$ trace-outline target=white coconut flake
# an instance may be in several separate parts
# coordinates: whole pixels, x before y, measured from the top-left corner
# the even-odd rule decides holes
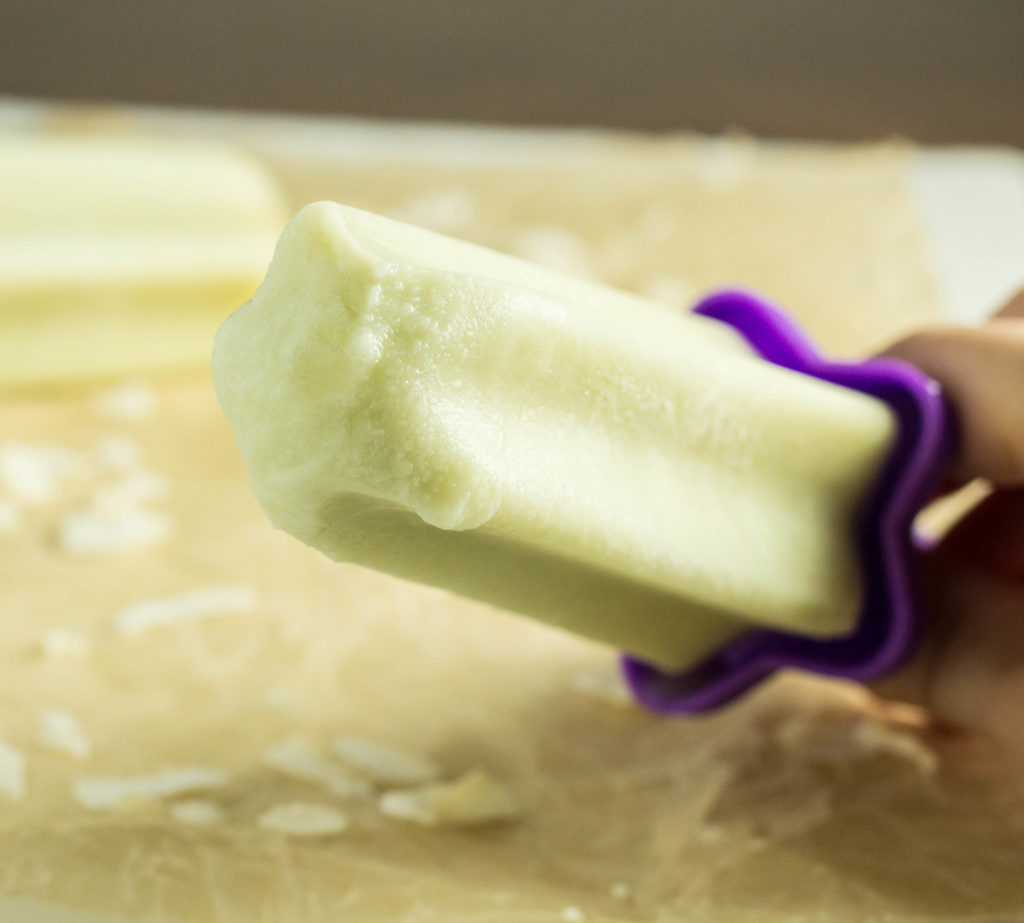
[[[342,736],[334,739],[331,746],[332,753],[351,767],[365,774],[379,784],[399,786],[423,784],[438,779],[442,773],[440,767],[431,760],[419,754],[364,738],[352,736]]]
[[[92,646],[89,638],[77,631],[58,627],[46,630],[40,640],[40,648],[44,656],[55,659],[66,657],[83,657],[89,654]]]
[[[92,403],[92,408],[97,415],[114,422],[135,423],[148,419],[152,415],[156,405],[156,393],[144,384],[131,382],[103,391],[96,395]]]
[[[592,256],[582,238],[576,234],[562,228],[551,226],[536,226],[521,229],[512,240],[510,249],[516,256],[573,276],[588,279],[595,277]]]
[[[68,514],[59,522],[58,543],[62,551],[73,556],[94,557],[138,553],[162,544],[174,533],[174,519],[169,513],[127,506],[119,508],[100,508],[92,507]]]
[[[166,770],[147,775],[128,777],[85,778],[77,780],[73,787],[74,796],[81,806],[90,810],[111,810],[162,799],[223,786],[229,781],[230,775],[226,770],[200,767],[186,767]]]
[[[89,470],[83,454],[64,446],[45,444],[38,445],[12,441],[0,445],[0,484],[13,499],[27,506],[44,505],[58,500],[65,482],[85,476]]]
[[[474,222],[478,215],[478,201],[469,191],[459,188],[450,188],[435,191],[407,199],[391,212],[391,216],[398,220],[445,232],[451,232],[463,229]]]
[[[114,631],[125,636],[136,636],[152,629],[252,611],[257,607],[259,599],[256,589],[246,585],[229,585],[201,589],[166,598],[143,600],[127,607],[114,617]]]
[[[213,826],[223,822],[225,818],[225,813],[222,807],[213,801],[202,799],[185,799],[169,804],[168,811],[170,817],[177,822],[185,825],[206,827]]]
[[[574,674],[571,680],[573,691],[619,708],[628,708],[635,704],[618,668],[614,666],[603,666],[579,670]]]
[[[508,790],[484,770],[474,769],[453,782],[383,793],[378,800],[378,807],[381,813],[389,817],[418,824],[427,827],[470,827],[512,820],[519,816],[520,811]]]
[[[48,748],[63,753],[77,759],[85,759],[92,753],[91,741],[77,718],[67,710],[58,708],[45,709],[40,713],[38,735],[40,744]]]
[[[142,451],[138,443],[130,437],[123,435],[112,435],[101,440],[92,450],[91,457],[99,468],[110,471],[125,472],[138,468],[141,462]]]
[[[314,838],[334,835],[345,831],[349,825],[347,816],[333,807],[319,803],[295,801],[277,804],[264,811],[257,820],[257,824],[262,829],[295,837]]]
[[[423,826],[438,826],[440,821],[429,792],[422,789],[400,790],[383,793],[378,800],[378,809],[384,815],[399,820],[414,822]]]
[[[618,900],[626,900],[630,898],[632,894],[632,888],[627,882],[615,882],[609,887],[609,892],[612,897]]]
[[[0,795],[12,800],[19,800],[24,797],[26,788],[26,762],[24,754],[18,749],[0,739]]]
[[[319,785],[336,795],[342,797],[365,796],[371,792],[371,784],[364,778],[351,774],[321,754],[313,743],[302,737],[289,737],[267,749],[261,756],[262,763],[285,776]]]
[[[0,498],[0,534],[13,534],[18,530],[21,524],[21,513],[19,507],[12,501],[5,498]]]

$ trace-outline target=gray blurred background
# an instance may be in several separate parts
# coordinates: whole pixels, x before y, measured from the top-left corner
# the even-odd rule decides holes
[[[0,94],[97,101],[121,101],[429,119],[718,131],[734,127],[767,136],[854,139],[899,135],[928,142],[993,142],[1024,146],[1024,2],[1020,0],[848,0],[716,0],[545,0],[541,2],[370,0],[283,2],[209,0],[0,0]]]

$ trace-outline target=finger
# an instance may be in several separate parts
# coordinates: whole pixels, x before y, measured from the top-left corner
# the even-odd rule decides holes
[[[897,343],[886,354],[912,363],[940,382],[951,402],[957,419],[960,441],[957,473],[966,477],[984,477],[1003,485],[1024,484],[1024,320],[1004,314],[998,319],[980,328],[940,328],[918,332]],[[1023,293],[1019,302],[1016,298],[1004,311],[1024,311]]]
[[[952,529],[936,549],[923,557],[928,622],[922,645],[909,664],[896,673],[872,684],[876,694],[926,707],[939,721],[983,732],[1024,759],[1024,489],[999,491],[980,503]]]
[[[885,697],[922,706],[941,723],[981,733],[1024,754],[1024,608],[1021,604],[1021,587],[1010,582],[947,568],[931,572],[932,617],[922,646],[911,662],[897,673],[871,684],[874,692]]]

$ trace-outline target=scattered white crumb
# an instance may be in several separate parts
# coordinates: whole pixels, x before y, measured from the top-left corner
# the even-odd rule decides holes
[[[95,414],[112,421],[127,423],[139,422],[151,417],[156,405],[156,395],[152,389],[141,383],[130,382],[98,393],[91,404]]]
[[[114,617],[114,631],[125,636],[137,636],[151,629],[237,613],[253,612],[258,603],[258,594],[254,587],[243,585],[230,585],[200,589],[167,598],[143,600],[127,607]]]
[[[382,744],[372,740],[353,736],[342,736],[334,739],[331,746],[332,752],[347,764],[381,784],[398,786],[422,784],[438,779],[441,774],[440,767],[431,760],[419,754]]]
[[[90,502],[93,507],[100,510],[122,510],[128,508],[136,508],[141,504],[166,501],[170,492],[170,484],[167,478],[154,472],[139,469],[127,473],[117,480],[98,485],[92,492]]]
[[[0,534],[12,534],[17,531],[21,523],[21,513],[19,507],[11,500],[4,498],[0,498]]]
[[[25,778],[26,763],[24,754],[18,749],[0,739],[0,794],[12,800],[19,800],[24,797],[26,787]]]
[[[186,799],[171,803],[168,808],[169,815],[176,821],[182,824],[193,826],[214,826],[224,821],[225,811],[215,802],[203,799]]]
[[[113,435],[104,438],[92,449],[91,456],[96,465],[101,469],[119,472],[129,471],[138,467],[141,462],[142,451],[138,443],[130,437],[123,435]]]
[[[348,817],[336,809],[326,805],[317,803],[296,801],[277,804],[263,812],[257,820],[257,825],[263,829],[296,837],[317,837],[328,836],[340,833],[347,829],[349,825]]]
[[[632,888],[627,882],[615,882],[610,886],[609,893],[614,899],[624,900],[628,899],[632,894]]]
[[[86,778],[77,780],[73,787],[74,796],[81,806],[90,810],[110,810],[203,790],[220,787],[226,784],[230,777],[226,770],[200,767],[187,767],[164,770],[147,776]]]
[[[620,708],[626,708],[634,705],[634,701],[617,666],[604,666],[579,670],[572,676],[572,687],[576,692]]]
[[[521,813],[508,790],[484,770],[477,769],[469,772],[453,782],[388,792],[380,796],[378,806],[382,814],[396,819],[408,821],[428,827],[453,826],[474,826],[515,819]]]
[[[40,743],[46,747],[78,759],[85,759],[92,753],[92,743],[77,717],[65,709],[52,708],[44,710],[40,713],[38,734]]]
[[[118,508],[101,508],[91,507],[68,514],[59,522],[58,543],[62,551],[70,555],[87,557],[134,553],[144,551],[163,543],[173,534],[174,520],[168,513],[136,507],[126,506]]]
[[[576,234],[562,228],[551,226],[536,226],[521,229],[512,240],[510,250],[519,257],[569,275],[589,279],[595,276],[592,257],[585,242]]]
[[[364,778],[352,774],[322,755],[313,743],[303,737],[289,737],[264,751],[261,757],[263,764],[286,776],[320,785],[339,797],[365,796],[371,792],[370,783]]]
[[[169,513],[149,508],[145,504],[166,500],[169,492],[169,483],[165,477],[140,467],[141,449],[136,441],[123,435],[114,435],[101,440],[89,454],[96,472],[107,472],[113,479],[100,484],[92,490],[88,505],[63,517],[58,528],[58,545],[65,553],[77,556],[99,556],[142,552],[164,542],[173,534],[174,520]]]
[[[694,304],[697,298],[698,290],[691,282],[679,276],[664,274],[655,274],[646,279],[641,288],[641,294],[655,301],[668,305],[687,308]]]
[[[560,918],[567,923],[583,923],[585,916],[582,910],[577,906],[566,906],[561,910]]]
[[[478,201],[468,190],[457,188],[448,188],[415,196],[407,199],[390,213],[394,219],[422,226],[438,231],[451,232],[463,229],[474,222],[478,215]]]
[[[92,645],[88,637],[74,630],[56,627],[46,630],[40,640],[40,647],[43,655],[50,658],[73,657],[82,657],[90,653]]]
[[[42,505],[56,501],[65,482],[82,477],[88,473],[88,466],[82,454],[68,447],[48,444],[32,444],[13,441],[0,444],[0,484],[13,499],[25,505]]]

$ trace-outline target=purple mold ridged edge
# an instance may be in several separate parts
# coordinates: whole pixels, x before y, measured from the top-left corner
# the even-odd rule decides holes
[[[938,384],[911,365],[894,360],[874,359],[858,362],[835,362],[821,356],[799,327],[783,312],[755,294],[740,290],[726,290],[707,296],[694,309],[695,313],[733,326],[762,358],[782,367],[870,395],[887,403],[895,415],[896,432],[891,451],[866,499],[856,529],[864,592],[862,607],[853,633],[839,638],[819,639],[766,629],[751,629],[696,665],[680,673],[669,673],[628,654],[622,657],[623,674],[637,702],[652,712],[663,715],[704,713],[734,699],[781,668],[795,668],[814,673],[863,681],[887,674],[905,662],[916,646],[922,621],[914,560],[918,552],[912,532],[914,516],[931,499],[952,454],[954,425]]]

